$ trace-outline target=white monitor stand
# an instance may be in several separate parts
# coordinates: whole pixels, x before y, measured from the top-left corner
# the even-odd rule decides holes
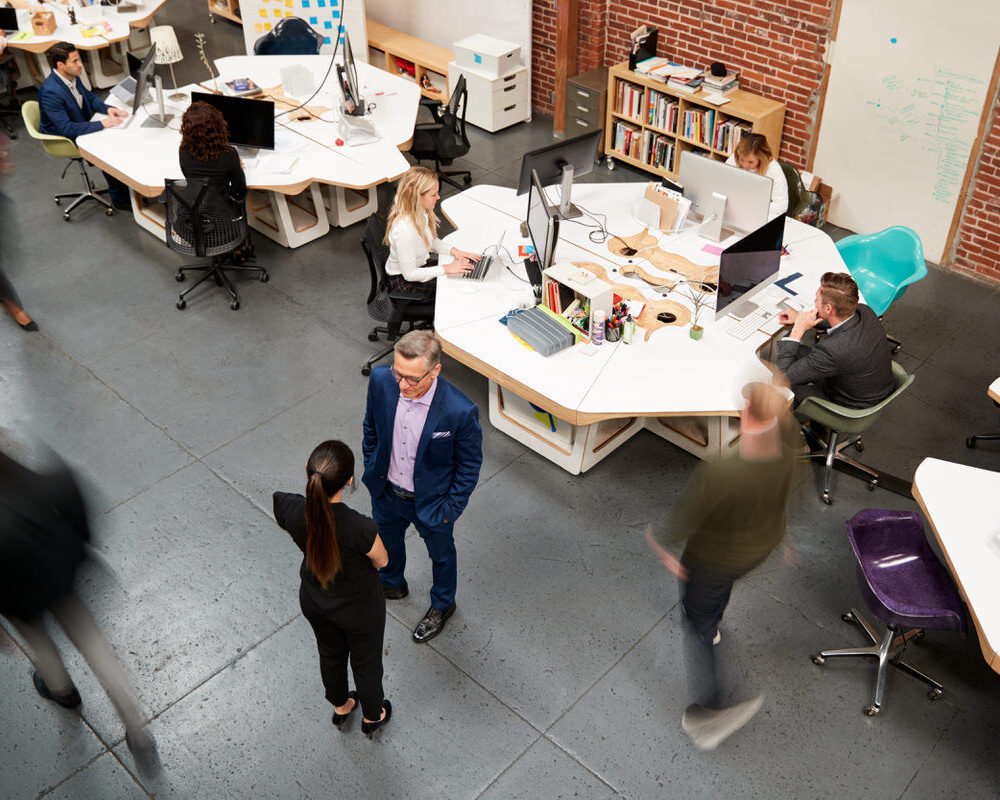
[[[154,117],[153,113],[142,123],[142,127],[166,127],[168,123],[174,119],[174,115],[169,115],[165,113],[163,95],[162,78],[157,74],[154,79],[157,113]]]
[[[576,206],[571,203],[571,195],[573,182],[574,170],[571,165],[567,164],[562,167],[562,173],[560,191],[560,203],[558,207],[559,214],[562,219],[573,219],[582,216],[582,212]]]
[[[699,233],[702,237],[718,242],[729,236],[732,232],[723,228],[724,215],[727,202],[727,195],[713,192],[708,200],[702,204],[703,211],[701,227]]]

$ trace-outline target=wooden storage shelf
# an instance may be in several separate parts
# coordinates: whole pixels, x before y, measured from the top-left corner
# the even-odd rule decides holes
[[[207,5],[209,13],[210,19],[214,23],[214,16],[221,16],[238,24],[242,24],[242,20],[240,12],[239,0],[207,0]]]
[[[407,74],[402,76],[419,83],[423,97],[447,103],[449,99],[448,82],[448,63],[454,60],[454,51],[434,45],[371,20],[367,20],[367,27],[369,54],[372,65],[384,69],[393,74],[400,74],[395,62],[396,57],[414,64],[415,76]],[[434,92],[423,87],[423,79],[425,75],[432,85],[440,91]],[[377,60],[378,54],[382,56],[381,61]]]
[[[676,171],[656,168],[645,162],[627,155],[615,147],[615,128],[618,121],[625,122],[640,129],[640,135],[651,134],[671,140],[674,147],[673,166],[679,166],[679,153],[685,150],[697,150],[714,159],[725,160],[731,153],[714,148],[718,125],[731,120],[749,125],[752,132],[763,134],[776,156],[780,151],[782,131],[786,104],[741,90],[726,95],[729,102],[719,106],[706,102],[700,92],[694,94],[673,90],[664,83],[644,77],[628,69],[627,64],[623,63],[609,68],[604,150],[609,159],[614,159],[657,175],[676,178]],[[668,97],[679,104],[676,120],[677,130],[671,131],[648,124],[651,90]],[[681,134],[685,111],[714,111],[711,134],[712,145]],[[644,117],[637,118],[616,111],[618,86],[623,82],[642,92],[641,106]]]

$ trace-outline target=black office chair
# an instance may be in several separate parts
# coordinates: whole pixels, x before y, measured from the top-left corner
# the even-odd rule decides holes
[[[324,40],[324,36],[316,31],[303,19],[296,17],[286,17],[279,21],[271,31],[257,39],[254,45],[254,55],[318,55]]]
[[[218,286],[225,286],[231,297],[230,309],[239,310],[240,301],[228,273],[258,273],[260,282],[267,282],[270,276],[262,266],[245,266],[234,261],[236,250],[248,250],[248,228],[243,210],[204,181],[188,184],[184,181],[167,179],[166,184],[166,245],[177,253],[211,259],[210,263],[185,265],[179,268],[176,277],[179,282],[185,280],[187,271],[202,272],[201,277],[190,287],[180,294],[175,307],[182,310],[186,307],[186,296],[209,278],[213,278]]]
[[[432,114],[434,122],[415,124],[413,142],[409,153],[418,160],[433,160],[438,179],[460,189],[471,184],[471,173],[467,170],[443,171],[441,165],[450,166],[454,159],[468,153],[471,146],[466,134],[465,120],[468,92],[463,74],[457,82],[448,104],[423,104]],[[455,181],[456,177],[462,177],[464,186]]]
[[[991,433],[987,434],[975,434],[966,438],[966,446],[971,449],[975,447],[977,441],[982,440],[1000,440],[1000,433]],[[994,400],[993,403],[995,406],[1000,407],[1000,403]]]
[[[785,177],[788,189],[788,208],[786,212],[786,216],[794,218],[809,205],[809,197],[798,170],[790,164],[778,161]]]
[[[434,302],[388,288],[385,267],[390,248],[384,243],[386,229],[385,219],[376,214],[369,217],[361,243],[369,264],[371,286],[367,302],[369,316],[385,325],[375,327],[368,336],[369,341],[378,341],[380,334],[385,334],[388,342],[393,343],[405,332],[401,330],[403,323],[409,323],[408,330],[431,327],[434,316]],[[392,344],[365,361],[361,368],[362,376],[370,375],[373,365],[394,351]]]
[[[11,140],[17,139],[17,135],[11,123],[11,118],[20,118],[22,114],[20,102],[16,94],[16,87],[19,76],[19,71],[12,51],[8,50],[0,59],[0,123]]]

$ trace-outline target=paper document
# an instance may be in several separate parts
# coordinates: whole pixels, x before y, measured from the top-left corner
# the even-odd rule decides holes
[[[256,169],[264,172],[280,174],[289,174],[298,160],[298,156],[282,153],[275,152],[271,153],[258,153],[256,160]]]

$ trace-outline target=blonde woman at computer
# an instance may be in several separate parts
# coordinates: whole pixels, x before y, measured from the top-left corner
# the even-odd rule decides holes
[[[480,256],[448,246],[437,237],[439,219],[433,211],[439,199],[439,181],[434,171],[419,166],[410,168],[401,178],[387,221],[385,242],[391,250],[385,266],[390,290],[404,292],[428,301],[435,296],[435,280],[438,276],[468,273]],[[428,265],[432,252],[440,256],[452,256],[455,260],[443,265]]]
[[[788,188],[786,179],[779,163],[774,157],[765,137],[761,134],[745,133],[740,139],[726,163],[771,178],[772,182],[772,189],[768,215],[769,221],[785,213],[788,208]]]

